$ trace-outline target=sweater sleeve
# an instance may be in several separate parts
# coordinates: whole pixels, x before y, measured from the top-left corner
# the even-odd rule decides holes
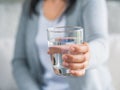
[[[27,11],[28,5],[26,4],[30,3],[28,1],[30,0],[26,0],[26,2],[24,3],[22,12],[19,25],[17,34],[16,39],[15,49],[14,54],[13,61],[12,59],[13,74],[19,89],[20,90],[40,90],[39,86],[38,86],[37,82],[31,74],[30,71],[29,66],[27,62],[26,52],[25,41],[25,35],[27,20],[28,14],[27,16],[28,9]]]
[[[87,42],[88,42],[90,49],[90,58],[88,70],[90,68],[92,68],[102,65],[107,61],[108,57],[108,39],[107,41],[108,37],[108,22],[106,2],[105,0],[85,0],[88,1],[84,7],[83,14],[83,22],[85,30],[86,43]]]

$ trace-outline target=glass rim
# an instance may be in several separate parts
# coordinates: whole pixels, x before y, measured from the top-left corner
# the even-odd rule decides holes
[[[82,31],[84,29],[82,27],[78,26],[60,26],[58,27],[48,27],[47,30],[49,32],[73,32]],[[74,28],[77,30],[63,30],[60,28],[72,28],[70,29]]]

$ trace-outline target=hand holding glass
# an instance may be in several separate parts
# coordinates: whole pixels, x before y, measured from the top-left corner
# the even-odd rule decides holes
[[[83,43],[83,29],[81,27],[73,26],[66,26],[62,27],[56,27],[48,28],[47,32],[48,36],[48,45],[50,50],[53,50],[52,52],[54,53],[52,54],[51,55],[51,59],[53,66],[53,67],[55,74],[60,75],[69,76],[70,74],[69,69],[65,68],[62,64],[63,63],[62,56],[64,54],[70,54],[69,49],[71,45],[75,44],[79,44]]]

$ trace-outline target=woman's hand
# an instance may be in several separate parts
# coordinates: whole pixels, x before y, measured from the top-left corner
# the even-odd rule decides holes
[[[76,45],[77,44],[72,45],[68,45],[62,46],[58,48],[58,46],[56,47],[49,48],[49,49],[48,53],[51,54],[59,53],[63,53],[63,51],[65,51],[64,49],[66,48],[68,49],[69,47],[69,54],[67,54],[64,52],[63,57],[62,55],[63,62],[63,66],[69,69],[71,74],[71,75],[76,76],[83,76],[85,73],[86,68],[87,68],[90,56],[89,45],[86,43],[82,43],[84,44]]]
[[[85,44],[75,45],[71,45],[70,48],[70,54],[64,54],[62,58],[63,58],[63,66],[70,69],[70,73],[74,76],[83,76],[85,73],[86,68],[87,68],[90,56],[89,51],[89,47],[87,43],[83,43]]]

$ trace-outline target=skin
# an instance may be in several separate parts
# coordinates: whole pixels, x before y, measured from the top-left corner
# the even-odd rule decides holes
[[[70,69],[70,71],[71,75],[76,76],[83,76],[85,73],[86,68],[87,68],[90,57],[90,52],[89,45],[86,43],[82,43],[84,44],[77,45],[73,44],[75,45],[68,45],[70,46],[66,45],[60,46],[50,47],[48,51],[48,55],[49,54],[62,53],[63,55],[63,57],[62,55],[63,62],[63,66],[69,69]],[[54,20],[62,15],[62,14],[65,10],[67,5],[66,0],[45,0],[43,4],[43,8],[44,16],[49,20]],[[63,53],[62,51],[65,51],[65,49],[69,49],[66,51],[69,51],[69,55],[68,53],[64,53],[64,55]]]
[[[66,2],[66,0],[44,0],[43,7],[43,11],[44,15],[47,19],[52,21],[53,20],[54,20],[62,15],[62,14],[65,10],[67,5]]]

